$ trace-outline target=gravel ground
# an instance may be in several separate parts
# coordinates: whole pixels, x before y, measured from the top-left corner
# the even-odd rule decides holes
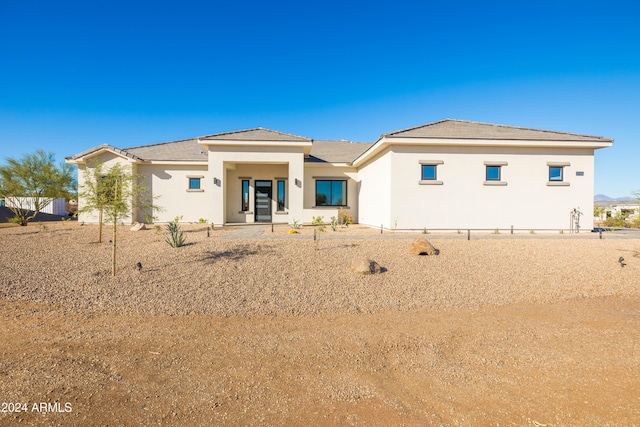
[[[206,314],[233,316],[372,313],[421,309],[466,309],[526,302],[547,303],[570,299],[609,296],[639,295],[640,241],[633,239],[576,239],[571,236],[553,238],[486,238],[472,241],[414,234],[381,239],[375,230],[352,227],[339,233],[322,235],[315,242],[308,235],[288,236],[277,233],[274,239],[230,240],[219,238],[233,228],[214,231],[209,238],[203,225],[184,225],[187,246],[172,249],[164,240],[163,232],[158,230],[130,231],[128,227],[118,227],[117,276],[111,277],[111,228],[106,227],[102,244],[97,243],[97,226],[53,224],[44,229],[35,225],[0,229],[0,298],[58,304],[71,308],[121,313],[160,314]],[[349,271],[351,259],[361,256],[371,257],[383,267],[383,274],[362,277]],[[415,237],[427,237],[440,252],[438,256],[409,256],[407,246]],[[625,268],[617,262],[620,256],[625,258]],[[143,266],[140,272],[135,266],[139,261]]]
[[[118,276],[111,277],[110,228],[105,229],[104,243],[97,244],[97,227],[58,223],[39,226],[0,228],[0,401],[0,425],[76,426],[133,425],[245,425],[570,426],[640,426],[640,239],[561,235],[482,235],[467,242],[466,236],[389,233],[381,238],[375,230],[353,227],[323,234],[314,242],[312,228],[290,237],[284,227],[251,239],[230,239],[239,228],[216,229],[208,239],[204,225],[185,225],[188,246],[174,249],[165,244],[162,232],[118,229]],[[371,256],[386,270],[381,275],[361,276],[348,271],[355,256]],[[427,237],[441,253],[437,256],[409,256],[406,249],[415,237]],[[48,403],[70,410],[37,410]]]

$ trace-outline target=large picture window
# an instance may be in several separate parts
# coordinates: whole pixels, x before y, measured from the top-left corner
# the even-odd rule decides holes
[[[316,206],[346,206],[347,204],[346,196],[347,192],[347,184],[346,180],[316,180]]]

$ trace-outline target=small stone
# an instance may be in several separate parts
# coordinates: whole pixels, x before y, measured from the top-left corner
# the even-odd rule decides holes
[[[138,231],[142,230],[146,228],[145,224],[143,223],[136,222],[131,228],[131,231]]]
[[[352,260],[351,265],[351,271],[361,274],[376,274],[381,272],[381,268],[378,263],[366,257],[356,258],[356,259]]]
[[[419,238],[409,245],[408,252],[413,255],[437,255],[438,252],[432,245],[429,241],[423,238]]]

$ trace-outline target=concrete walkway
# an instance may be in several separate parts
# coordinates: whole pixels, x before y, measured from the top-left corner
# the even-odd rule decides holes
[[[250,225],[248,226],[233,226],[233,229],[221,236],[220,235],[220,239],[254,239],[261,238],[263,234],[270,226],[262,225]]]

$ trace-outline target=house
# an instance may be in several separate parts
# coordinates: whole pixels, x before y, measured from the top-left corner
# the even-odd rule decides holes
[[[570,228],[577,218],[584,229],[590,229],[593,223],[594,153],[596,149],[610,147],[614,140],[602,137],[448,119],[384,134],[374,143],[318,140],[262,128],[221,133],[189,139],[121,149],[110,145],[101,145],[67,158],[67,162],[79,166],[79,186],[83,181],[84,172],[96,160],[107,166],[117,163],[129,164],[135,172],[144,176],[144,183],[163,211],[158,214],[158,222],[167,222],[180,215],[187,223],[205,219],[217,225],[260,222],[273,223],[311,222],[313,216],[334,217],[340,208],[347,209],[359,223],[377,227],[405,229],[492,229],[557,230]],[[80,221],[96,222],[98,217],[84,214]],[[137,212],[132,220],[144,221],[143,213]]]

